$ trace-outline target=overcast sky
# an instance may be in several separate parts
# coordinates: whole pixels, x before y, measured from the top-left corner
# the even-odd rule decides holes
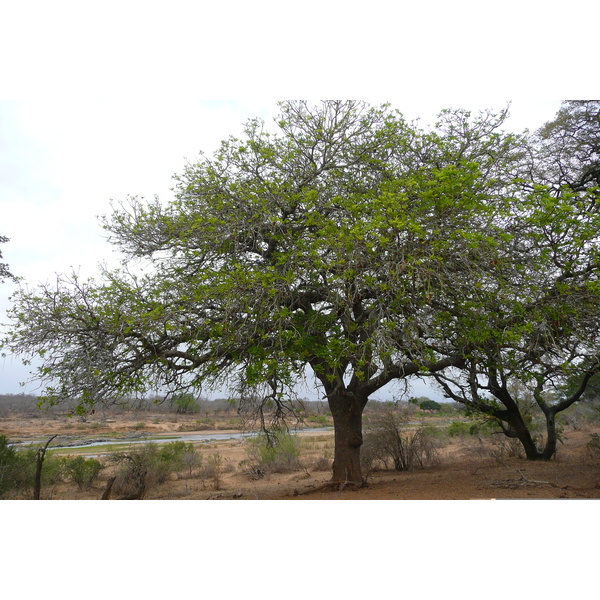
[[[227,136],[240,134],[243,123],[255,116],[270,122],[278,113],[276,101],[179,101],[147,102],[115,100],[99,102],[47,99],[35,101],[0,101],[0,234],[10,238],[10,242],[2,245],[1,250],[13,273],[30,286],[55,279],[55,275],[76,270],[84,277],[95,276],[99,262],[115,264],[119,257],[105,241],[97,216],[110,213],[110,201],[124,200],[129,195],[171,197],[172,175],[181,171],[186,161],[196,159],[201,151],[210,155]],[[560,100],[513,100],[507,128],[520,131],[527,127],[534,129],[553,117],[560,105]],[[420,118],[424,124],[431,121],[440,109],[458,105],[438,99],[390,100],[409,120]],[[0,360],[0,393],[21,393],[19,383],[27,378],[28,371],[12,356]],[[5,282],[0,288],[0,322],[7,323],[5,312],[15,285]],[[475,110],[504,108],[511,98],[498,98],[483,104],[471,103],[466,107]]]

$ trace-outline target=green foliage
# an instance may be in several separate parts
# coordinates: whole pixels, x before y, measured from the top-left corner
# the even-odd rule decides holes
[[[145,259],[153,265],[146,276],[132,275],[127,268],[103,273],[101,282],[83,282],[75,275],[33,291],[19,290],[10,314],[15,324],[4,346],[40,363],[39,375],[46,386],[45,402],[50,406],[76,397],[78,414],[101,402],[154,389],[191,390],[234,384],[243,400],[279,415],[291,407],[292,388],[309,364],[331,402],[340,405],[336,418],[366,404],[376,391],[394,380],[425,373],[436,377],[446,396],[490,417],[518,422],[523,416],[506,394],[506,379],[519,379],[533,391],[536,405],[543,415],[562,410],[580,399],[579,391],[563,399],[552,395],[568,377],[582,381],[599,370],[597,332],[600,328],[600,219],[597,182],[598,101],[567,103],[537,137],[504,133],[506,113],[472,115],[466,110],[442,111],[435,126],[424,132],[386,105],[375,107],[357,101],[328,101],[317,104],[282,102],[275,132],[257,119],[247,122],[241,139],[229,137],[213,155],[188,164],[176,178],[175,199],[170,203],[132,198],[103,221],[112,241],[124,252],[124,260]],[[174,400],[182,412],[197,410],[192,395],[182,392]],[[338,440],[360,434],[338,424]]]
[[[31,495],[34,486],[37,463],[37,448],[30,448],[17,450],[10,446],[7,437],[0,434],[0,498],[8,497],[22,494]],[[59,458],[46,454],[41,474],[41,481],[42,487],[54,485],[62,480],[64,475],[63,464]]]
[[[327,417],[324,415],[309,415],[306,419],[306,421],[312,424],[314,424],[322,426],[327,426],[329,422]]]
[[[0,498],[2,498],[11,491],[16,488],[16,477],[18,469],[18,461],[17,452],[9,444],[8,438],[4,435],[0,435]]]
[[[299,456],[300,456],[300,448],[298,436],[289,433],[285,431],[279,431],[274,434],[260,434],[245,441],[245,448],[249,466],[255,471],[278,473],[292,471],[296,470],[300,468]]]
[[[437,412],[441,410],[441,405],[437,402],[433,400],[429,399],[422,401],[419,406],[421,410],[433,411]]]
[[[15,276],[10,273],[8,264],[0,262],[0,283],[4,282],[5,278],[15,280]],[[0,243],[5,243],[9,241],[9,238],[0,235]],[[0,259],[4,258],[0,249]]]
[[[450,437],[461,437],[471,435],[476,435],[478,431],[478,428],[476,424],[472,424],[465,422],[459,421],[455,421],[446,427],[446,431]]]
[[[113,455],[109,459],[119,464],[115,486],[115,490],[126,496],[141,498],[152,488],[166,481],[172,474],[189,467],[190,476],[193,468],[201,465],[202,457],[197,455],[194,444],[178,441],[162,445],[149,443],[135,449]]]
[[[273,402],[283,402],[282,387],[291,386],[310,362],[323,386],[332,385],[340,370],[352,369],[353,381],[368,398],[380,385],[441,358],[425,347],[418,331],[423,319],[431,323],[432,298],[441,305],[448,291],[470,294],[482,257],[496,249],[503,232],[491,224],[501,208],[493,190],[509,191],[511,182],[497,180],[514,159],[520,142],[496,132],[505,114],[472,118],[464,111],[445,111],[436,130],[421,132],[388,106],[373,107],[359,102],[328,101],[312,106],[304,102],[282,102],[278,132],[272,135],[257,119],[246,124],[243,139],[228,138],[212,158],[202,158],[177,176],[176,198],[170,205],[133,199],[104,222],[112,240],[129,256],[151,258],[153,275],[133,277],[124,271],[105,272],[101,283],[64,278],[55,286],[17,296],[12,349],[37,355],[43,363],[40,374],[48,382],[47,404],[77,397],[84,408],[98,401],[140,392],[155,384],[173,389],[216,384],[233,372],[242,388],[278,384]],[[194,397],[182,392],[173,399],[178,411],[196,411]]]
[[[180,393],[173,396],[171,403],[176,412],[182,414],[197,413],[200,408],[198,402],[196,398],[193,394],[189,393]]]
[[[98,477],[104,467],[105,466],[96,459],[92,458],[87,459],[81,455],[73,458],[67,458],[63,459],[63,464],[66,475],[77,484],[80,490],[90,487]]]

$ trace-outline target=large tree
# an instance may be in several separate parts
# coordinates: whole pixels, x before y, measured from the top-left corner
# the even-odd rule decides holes
[[[506,435],[520,439],[528,459],[551,459],[557,448],[556,416],[581,398],[594,375],[600,371],[600,347],[597,335],[600,323],[600,218],[598,169],[600,130],[600,102],[565,102],[553,122],[546,124],[530,141],[528,157],[519,170],[521,190],[514,197],[503,223],[507,239],[492,261],[493,273],[474,282],[474,290],[468,303],[464,295],[458,295],[439,312],[440,339],[453,352],[463,349],[465,361],[461,368],[434,375],[447,396],[496,421]],[[546,435],[537,440],[532,427],[537,414],[545,425]]]
[[[275,135],[256,119],[247,123],[243,139],[228,138],[212,158],[202,157],[176,177],[175,199],[168,204],[129,198],[104,222],[113,242],[125,253],[127,263],[139,258],[145,268],[105,272],[100,283],[62,277],[55,285],[16,294],[13,314],[16,323],[8,344],[16,351],[42,358],[38,375],[46,382],[48,403],[77,397],[82,406],[159,386],[174,391],[236,383],[241,397],[260,405],[268,400],[282,413],[294,384],[310,366],[328,401],[336,427],[333,481],[361,485],[362,412],[371,395],[387,384],[418,373],[432,373],[465,361],[462,347],[456,353],[432,344],[436,315],[446,295],[466,295],[505,234],[497,224],[506,209],[505,197],[512,185],[506,176],[521,157],[521,139],[500,131],[507,113],[472,116],[464,111],[444,111],[432,132],[421,131],[387,106],[372,107],[360,102],[326,101],[312,107],[304,102],[282,102]]]

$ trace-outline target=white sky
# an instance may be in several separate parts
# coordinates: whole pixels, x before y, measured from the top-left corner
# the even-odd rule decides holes
[[[55,274],[69,273],[73,267],[84,277],[95,276],[99,262],[116,263],[119,257],[106,242],[97,217],[110,212],[110,200],[123,200],[129,195],[171,197],[172,175],[181,171],[186,161],[198,157],[200,150],[210,155],[227,136],[241,134],[242,123],[255,115],[269,122],[277,115],[276,100],[264,101],[126,101],[113,99],[97,102],[51,98],[33,101],[0,101],[0,234],[11,239],[0,248],[13,273],[23,278],[28,285],[55,280]],[[561,100],[513,100],[510,128],[519,132],[526,127],[533,129],[554,116]],[[388,100],[409,119],[420,118],[427,123],[442,108],[458,106],[430,99]],[[0,393],[21,393],[19,382],[27,378],[28,370],[22,367],[18,359],[8,357],[0,361]],[[0,322],[6,323],[5,311],[15,286],[6,281],[0,288]],[[487,108],[502,109],[511,98],[500,98],[482,105],[472,103],[458,105],[477,110]]]

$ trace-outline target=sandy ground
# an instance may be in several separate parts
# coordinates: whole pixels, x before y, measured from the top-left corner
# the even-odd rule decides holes
[[[145,499],[161,499],[312,500],[420,500],[530,498],[600,498],[600,457],[591,455],[586,445],[590,440],[590,435],[600,428],[587,428],[566,431],[555,460],[548,462],[532,462],[502,454],[491,440],[474,437],[453,438],[439,449],[441,461],[438,466],[408,472],[378,471],[370,474],[367,487],[356,490],[345,489],[321,490],[321,486],[329,480],[330,472],[324,469],[333,452],[333,433],[320,431],[302,433],[301,458],[303,469],[287,473],[255,474],[242,463],[247,457],[244,440],[210,441],[195,444],[205,459],[218,453],[222,460],[222,472],[218,480],[198,477],[198,473],[173,475],[169,481],[154,487],[145,494]],[[52,435],[60,435],[62,439],[99,438],[110,436],[177,435],[191,428],[197,417],[171,417],[159,414],[129,415],[82,423],[64,418],[48,418],[36,414],[5,416],[0,419],[0,432],[12,440],[47,439]],[[80,491],[72,484],[61,483],[43,491],[43,498],[62,499],[100,499],[111,473],[108,468],[90,490]],[[228,425],[227,419],[215,424],[219,429],[205,430],[200,433],[222,433]]]

